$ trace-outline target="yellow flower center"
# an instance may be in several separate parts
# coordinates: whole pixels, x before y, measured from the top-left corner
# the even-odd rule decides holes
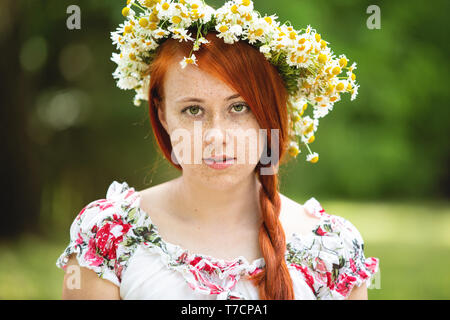
[[[338,75],[341,71],[340,67],[337,67],[337,66],[332,69],[332,74],[334,75]]]
[[[346,67],[347,63],[347,59],[343,57],[339,60],[339,63],[342,68]]]
[[[162,5],[162,9],[167,10],[169,9],[170,5],[170,4],[166,2]]]
[[[292,157],[296,157],[298,155],[299,151],[297,147],[293,146],[291,146],[288,151],[289,153]]]
[[[318,59],[318,61],[322,64],[324,64],[327,60],[327,56],[324,54],[319,54]]]
[[[255,32],[256,37],[257,36],[261,36],[263,33],[263,29],[259,28],[261,29],[257,29]]]
[[[345,86],[344,87],[344,83],[340,82],[336,85],[336,89],[337,91],[341,91],[343,90]]]
[[[228,31],[228,27],[226,25],[222,25],[224,26],[219,27],[219,31],[223,33],[224,32]]]
[[[316,156],[314,157],[309,161],[312,163],[317,163],[319,159],[319,158],[320,157]]]
[[[128,7],[124,7],[122,10],[122,14],[124,17],[128,16],[130,9]]]
[[[139,20],[139,25],[144,28],[148,25],[149,21],[145,18],[144,17]]]
[[[179,24],[182,20],[179,16],[173,16],[172,18],[172,22],[175,24]]]
[[[153,13],[152,13],[149,18],[149,19],[151,22],[155,22],[155,23],[159,22],[159,17],[158,19],[157,14]]]
[[[133,27],[130,25],[126,25],[124,29],[125,33],[131,33],[133,31]]]
[[[301,120],[300,116],[298,114],[294,114],[292,118],[293,122],[297,122]]]
[[[305,130],[305,134],[307,134],[313,131],[314,127],[314,125],[312,124]]]
[[[251,5],[250,4],[250,0],[242,0],[242,5],[247,6]]]
[[[238,7],[235,5],[234,4],[231,8],[231,12],[235,14],[238,13]]]
[[[156,1],[152,0],[146,0],[144,3],[145,6],[147,7],[151,7],[156,4]]]
[[[315,141],[315,136],[313,135],[309,138],[308,143],[311,143]]]

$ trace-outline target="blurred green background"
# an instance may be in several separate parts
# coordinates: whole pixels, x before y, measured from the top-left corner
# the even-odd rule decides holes
[[[446,0],[429,2],[420,1],[302,0],[255,0],[255,8],[264,14],[277,14],[281,22],[288,20],[298,29],[309,24],[319,32],[337,55],[344,53],[357,64],[356,73],[360,86],[358,98],[351,103],[346,96],[320,124],[317,139],[311,147],[322,156],[316,165],[308,164],[301,156],[280,169],[281,193],[301,203],[313,196],[320,201],[327,212],[347,218],[358,228],[364,238],[366,256],[379,257],[381,270],[378,288],[369,290],[369,299],[450,299],[450,243],[449,114],[448,101],[449,49],[447,15],[450,10],[450,3]],[[110,59],[113,48],[108,34],[122,21],[120,11],[126,1],[2,0],[0,4],[0,44],[2,84],[0,88],[2,148],[2,222],[0,226],[0,299],[60,299],[64,272],[55,266],[56,260],[68,244],[70,224],[83,206],[94,200],[105,197],[106,189],[113,180],[124,181],[138,190],[169,180],[179,175],[159,153],[150,127],[147,108],[132,106],[133,92],[119,91],[111,74],[116,67]],[[75,3],[81,8],[81,30],[68,30],[66,8]],[[381,8],[381,29],[369,30],[366,25],[368,6],[376,4]],[[207,3],[217,8],[223,1],[211,1]]]

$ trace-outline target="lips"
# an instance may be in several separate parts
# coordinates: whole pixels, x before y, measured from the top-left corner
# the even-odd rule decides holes
[[[206,161],[213,161],[217,163],[228,162],[235,160],[235,157],[231,157],[224,155],[220,156],[218,156],[206,158],[203,159]]]

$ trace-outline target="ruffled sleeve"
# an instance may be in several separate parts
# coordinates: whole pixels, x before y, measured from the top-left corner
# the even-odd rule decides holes
[[[363,238],[357,228],[348,220],[339,216],[327,213],[315,198],[311,198],[304,204],[309,213],[321,219],[309,237],[301,238],[291,245],[292,261],[297,267],[303,265],[303,271],[308,272],[310,286],[317,299],[324,300],[335,299],[339,300],[348,298],[354,286],[361,286],[364,282],[368,288],[379,270],[379,259],[372,257],[365,258]]]
[[[379,258],[371,257],[366,258],[364,252],[364,241],[358,229],[348,220],[339,216],[333,216],[334,226],[339,235],[342,240],[343,247],[340,253],[340,261],[339,268],[335,274],[334,291],[339,294],[344,298],[348,298],[352,290],[355,286],[360,287],[364,282],[368,288],[371,284],[372,280],[379,270]]]
[[[123,245],[134,225],[130,221],[133,212],[127,211],[127,208],[133,208],[131,205],[136,195],[133,189],[129,189],[126,183],[119,184],[115,180],[108,189],[106,199],[101,199],[93,201],[83,208],[74,220],[70,228],[70,240],[68,245],[65,250],[56,262],[58,268],[66,269],[70,254],[75,254],[79,265],[93,270],[99,277],[110,281],[115,285],[120,286],[122,270],[125,265],[127,253],[129,254],[130,245],[130,241],[125,242],[126,246]]]

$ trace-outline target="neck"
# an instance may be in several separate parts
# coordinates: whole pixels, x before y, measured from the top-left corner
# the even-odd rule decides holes
[[[174,192],[174,196],[179,206],[180,219],[197,224],[216,224],[222,222],[228,225],[233,225],[237,224],[241,226],[258,223],[260,218],[259,195],[260,184],[256,177],[253,173],[246,178],[238,183],[226,186],[220,188],[216,186],[214,188],[204,183],[183,175],[175,180]]]

